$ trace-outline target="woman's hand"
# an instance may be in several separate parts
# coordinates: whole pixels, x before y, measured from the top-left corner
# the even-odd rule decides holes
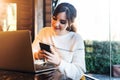
[[[45,56],[48,62],[50,62],[58,66],[60,64],[61,60],[61,58],[54,48],[51,48],[52,53],[48,53],[50,52],[44,50],[43,52],[46,54]]]
[[[45,58],[45,55],[42,50],[38,50],[40,51],[34,53],[34,57],[36,60]]]

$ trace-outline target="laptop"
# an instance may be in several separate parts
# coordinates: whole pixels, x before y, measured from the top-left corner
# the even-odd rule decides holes
[[[27,30],[18,30],[16,31],[10,31],[4,32],[0,32],[0,69],[9,70],[16,71],[27,72],[31,72],[35,73],[48,71],[56,69],[56,67],[52,64],[47,63],[43,63],[41,60],[37,60],[37,63],[35,59],[34,61],[32,50],[32,46],[31,35],[29,31]]]

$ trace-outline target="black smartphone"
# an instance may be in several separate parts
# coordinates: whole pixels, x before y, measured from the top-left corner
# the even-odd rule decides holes
[[[43,43],[39,42],[41,43],[39,43],[41,50],[45,50],[51,53],[50,46],[50,45]]]

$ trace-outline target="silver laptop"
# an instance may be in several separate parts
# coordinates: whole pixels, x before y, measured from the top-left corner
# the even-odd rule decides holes
[[[19,31],[14,31],[0,32],[0,69],[11,70],[18,71],[27,72],[31,72],[35,73],[47,71],[57,69],[54,66],[54,65],[47,63],[42,63],[41,60],[40,60],[36,62],[33,57],[32,48],[31,35],[29,31],[27,30],[17,30]]]

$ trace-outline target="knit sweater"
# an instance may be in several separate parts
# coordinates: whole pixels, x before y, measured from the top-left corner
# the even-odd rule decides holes
[[[74,80],[80,80],[80,79],[86,70],[85,61],[85,57],[84,44],[83,40],[80,35],[74,32],[70,32],[64,35],[56,35],[54,32],[52,27],[46,27],[42,29],[41,29],[34,41],[32,45],[33,48],[33,52],[38,51],[40,49],[39,44],[39,42],[45,43],[51,45],[49,46],[54,46],[54,47],[58,52],[59,55],[62,59],[60,65],[58,67],[59,71],[66,76]]]

